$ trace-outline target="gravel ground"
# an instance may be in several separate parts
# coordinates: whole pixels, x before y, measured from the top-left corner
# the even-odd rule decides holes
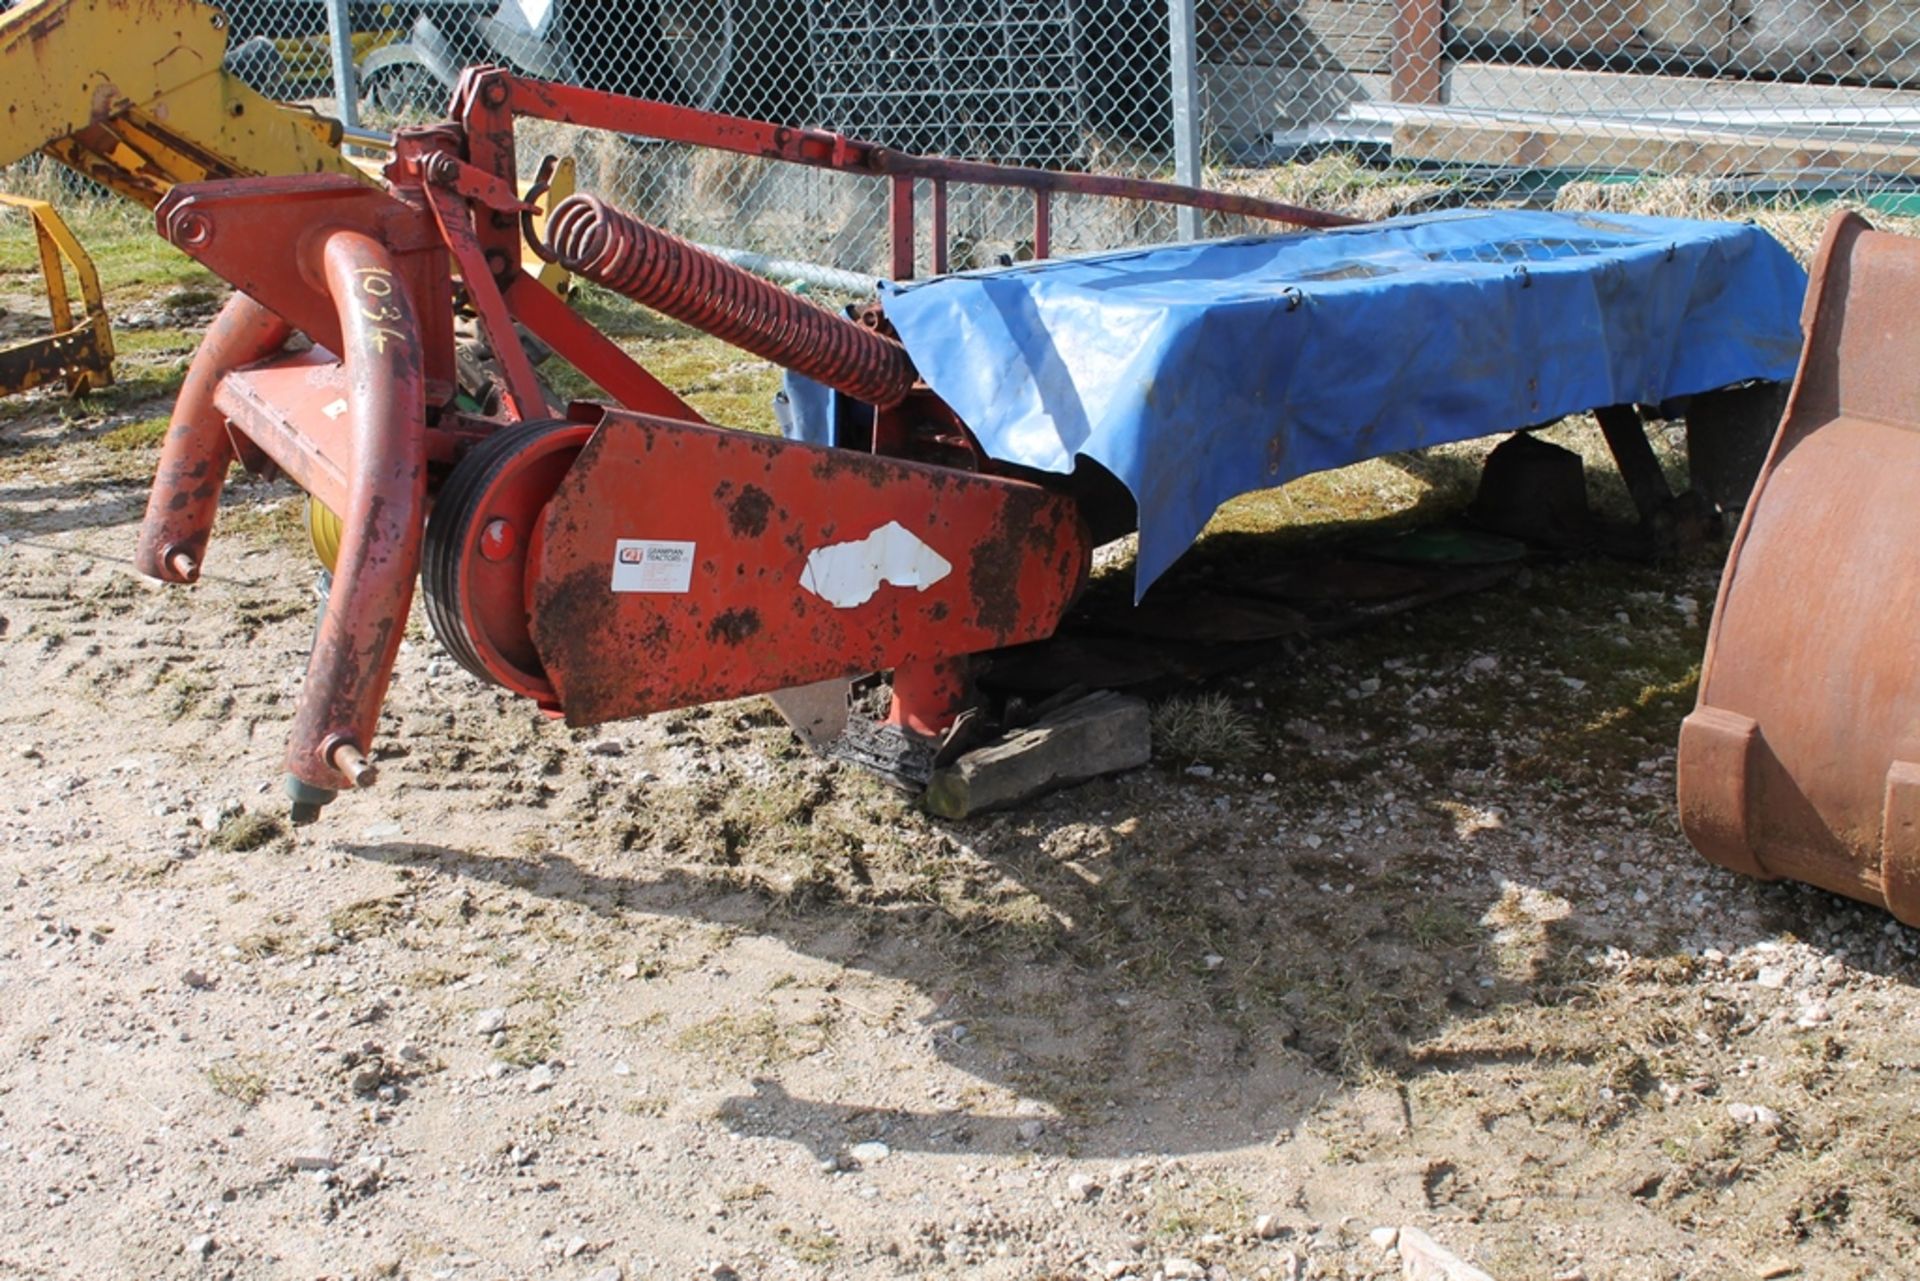
[[[9,1277],[1393,1277],[1413,1268],[1424,1236],[1497,1278],[1882,1277],[1905,1273],[1920,1219],[1914,935],[1862,907],[1806,888],[1744,882],[1694,857],[1672,820],[1672,733],[1686,705],[1715,572],[1711,557],[1661,566],[1541,564],[1508,586],[1285,654],[1212,690],[1231,735],[1162,744],[1155,765],[983,821],[940,823],[872,781],[801,753],[765,704],[752,700],[574,734],[468,679],[413,622],[387,708],[380,784],[305,830],[281,826],[276,764],[311,625],[311,569],[286,490],[237,483],[201,587],[158,591],[126,566],[153,450],[51,412],[15,415],[0,439],[0,1273]]]

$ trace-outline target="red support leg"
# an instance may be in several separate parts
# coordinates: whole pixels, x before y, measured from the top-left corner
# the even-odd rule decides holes
[[[886,723],[929,738],[941,736],[969,704],[969,659],[965,656],[907,663],[894,670],[892,682],[892,701]]]
[[[226,373],[279,352],[292,331],[286,323],[247,294],[236,292],[218,315],[193,360],[175,404],[135,555],[137,571],[166,582],[189,583],[197,580],[218,508],[226,472],[235,455],[223,413],[214,406],[214,394]]]
[[[405,627],[419,561],[426,509],[425,399],[414,305],[387,249],[363,233],[341,230],[327,239],[321,262],[342,329],[353,459],[330,605],[317,632],[287,749],[288,788],[296,803],[296,818],[312,818],[337,789],[371,784],[374,770],[367,760],[378,715]]]

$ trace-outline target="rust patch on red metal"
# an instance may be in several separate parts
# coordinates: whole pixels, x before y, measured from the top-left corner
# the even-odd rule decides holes
[[[765,533],[774,507],[773,499],[762,488],[749,484],[729,505],[729,523],[735,537],[756,538]]]
[[[758,611],[751,607],[738,607],[728,609],[712,621],[707,630],[708,641],[733,645],[740,645],[761,630],[761,621]]]

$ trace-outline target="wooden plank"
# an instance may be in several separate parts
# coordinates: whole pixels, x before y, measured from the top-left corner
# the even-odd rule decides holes
[[[1140,699],[1103,690],[1078,700],[999,742],[968,753],[950,765],[935,770],[924,798],[929,811],[945,818],[960,818],[1015,804],[1079,782],[1144,765],[1151,757],[1150,718],[1146,704]]]
[[[1637,127],[1570,120],[1562,124],[1462,120],[1447,122],[1407,122],[1394,128],[1394,152],[1397,158],[1439,160],[1454,163],[1583,169],[1633,169],[1668,174],[1723,175],[1837,169],[1862,169],[1883,172],[1920,172],[1920,145],[1750,134],[1698,129]]]

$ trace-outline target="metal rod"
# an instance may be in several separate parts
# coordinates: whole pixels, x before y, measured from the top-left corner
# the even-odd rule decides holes
[[[327,0],[328,28],[334,86],[338,107],[338,118],[348,130],[358,130],[356,77],[351,44],[351,29],[347,0]]]
[[[373,149],[391,151],[393,144],[392,135],[388,132],[357,125],[347,125],[343,121],[342,141],[351,145]]]
[[[1352,226],[1365,220],[1345,214],[1311,209],[1243,194],[1204,190],[1177,183],[912,155],[821,130],[795,129],[515,76],[498,68],[470,69],[462,83],[460,112],[469,129],[469,146],[478,150],[488,141],[486,114],[473,104],[490,91],[517,117],[543,119],[841,171],[892,177],[908,176],[1006,188],[1037,189],[1190,206],[1306,227]],[[476,155],[471,163],[487,168]]]
[[[1170,74],[1176,182],[1187,187],[1198,187],[1202,181],[1201,150],[1201,116],[1197,62],[1195,0],[1168,0],[1170,47]],[[1204,232],[1201,209],[1183,204],[1177,214],[1179,239],[1186,241],[1198,240]]]
[[[751,251],[700,243],[698,247],[750,272],[782,284],[796,281],[818,287],[868,297],[874,295],[877,277],[805,261],[774,257]],[[943,274],[946,268],[942,264],[939,269]]]

